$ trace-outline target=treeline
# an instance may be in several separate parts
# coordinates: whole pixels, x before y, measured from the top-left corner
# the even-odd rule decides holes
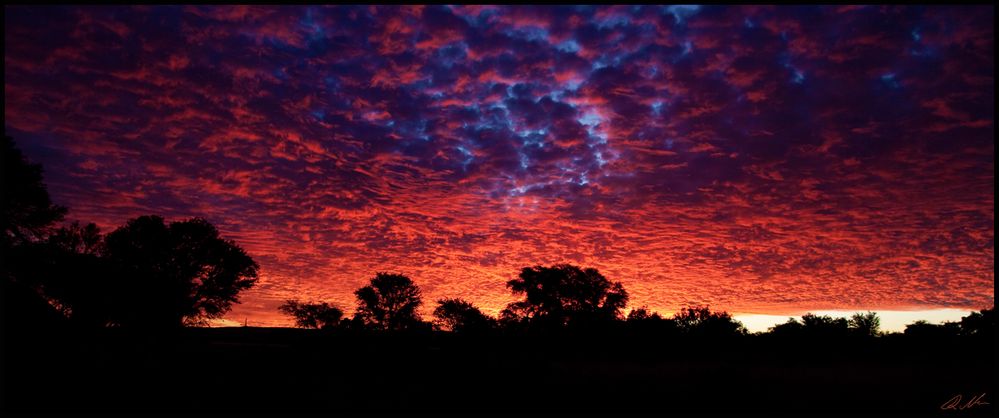
[[[356,291],[357,305],[354,316],[347,317],[342,309],[328,302],[305,302],[289,300],[279,307],[280,311],[292,317],[298,327],[337,331],[381,330],[408,331],[434,330],[479,335],[490,333],[629,331],[633,333],[662,336],[677,335],[718,338],[748,335],[746,328],[726,312],[711,311],[708,306],[684,307],[669,318],[643,307],[633,309],[626,315],[622,314],[629,297],[621,283],[609,281],[595,269],[563,264],[548,267],[542,266],[526,267],[507,286],[515,296],[522,296],[523,300],[511,303],[496,318],[486,314],[471,303],[457,298],[438,299],[430,321],[423,321],[417,310],[422,304],[420,289],[407,277],[400,274],[379,273],[365,286]],[[819,339],[869,338],[882,336],[879,317],[873,312],[857,312],[849,318],[806,314],[769,328],[765,334],[778,338]],[[965,316],[961,321],[936,324],[918,321],[908,325],[903,334],[912,337],[980,336],[992,338],[995,328],[994,307]]]
[[[471,303],[459,298],[438,299],[430,321],[424,321],[417,310],[423,303],[420,290],[407,275],[378,273],[368,285],[355,290],[357,304],[354,316],[346,317],[343,310],[327,302],[306,303],[291,299],[279,307],[280,311],[294,318],[296,325],[305,328],[356,330],[435,330],[462,333],[483,333],[500,330],[509,331],[569,331],[610,329],[625,324],[650,331],[696,333],[719,335],[739,335],[747,333],[745,327],[725,312],[713,312],[706,306],[690,307],[682,310],[669,319],[643,308],[633,309],[626,317],[622,312],[630,297],[621,283],[610,281],[595,269],[564,264],[523,268],[518,277],[505,283],[513,294],[524,299],[509,304],[497,318],[487,315]]]
[[[259,265],[233,241],[221,238],[217,229],[206,220],[197,218],[169,223],[159,216],[141,216],[104,235],[96,225],[75,223],[58,227],[68,210],[52,203],[43,182],[41,165],[29,163],[8,135],[2,144],[2,208],[0,246],[4,329],[34,329],[68,324],[88,328],[116,327],[157,330],[205,324],[226,314],[239,299],[239,293],[255,285]],[[287,301],[278,309],[293,318],[298,327],[332,330],[377,331],[450,331],[463,334],[502,332],[512,333],[588,332],[625,329],[644,334],[666,335],[677,334],[721,337],[747,335],[745,327],[726,312],[714,312],[705,306],[686,307],[668,318],[642,307],[623,314],[630,296],[620,282],[612,282],[594,269],[564,264],[527,267],[505,285],[520,300],[509,304],[496,318],[486,314],[469,302],[455,298],[437,300],[432,321],[424,321],[418,311],[423,302],[420,290],[405,274],[378,273],[369,284],[355,291],[357,303],[353,315],[347,318],[341,308],[326,302]],[[808,315],[771,328],[768,334],[793,337],[850,336],[874,337],[880,335],[880,321],[873,312],[855,314],[850,319]],[[943,336],[994,335],[995,321],[993,308],[967,316],[959,322],[936,325],[921,321],[908,325],[905,335],[936,337]]]

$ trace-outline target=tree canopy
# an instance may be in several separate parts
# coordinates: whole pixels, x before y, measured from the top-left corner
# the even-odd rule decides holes
[[[42,166],[28,161],[10,136],[5,135],[0,150],[0,231],[0,272],[3,288],[0,294],[2,309],[3,328],[30,329],[51,326],[64,323],[63,310],[46,297],[43,284],[44,272],[52,266],[63,266],[51,254],[42,242],[58,221],[62,220],[66,212],[66,208],[53,204],[42,178]]]
[[[611,282],[593,268],[582,268],[565,263],[548,267],[543,266],[527,267],[522,270],[518,277],[507,282],[507,286],[515,296],[524,296],[524,300],[512,303],[500,314],[505,321],[524,322],[555,327],[590,324],[620,319],[622,310],[628,301],[628,294],[620,282]]]
[[[855,313],[848,321],[848,327],[854,334],[866,337],[873,337],[880,334],[880,319],[875,312],[869,312],[863,313]]]
[[[480,310],[470,303],[460,299],[452,298],[439,300],[438,304],[433,313],[435,318],[434,323],[436,328],[444,330],[450,330],[456,332],[479,332],[486,331],[495,327],[495,320],[481,312]]]
[[[994,305],[992,308],[984,309],[979,312],[973,312],[967,316],[961,319],[960,324],[961,334],[969,336],[978,336],[990,339],[994,337],[996,329],[995,310]]]
[[[336,307],[325,302],[311,303],[304,303],[297,300],[288,300],[279,307],[279,311],[295,318],[296,326],[304,328],[308,328],[327,329],[336,327],[339,323],[343,315],[343,311]]]
[[[12,138],[5,135],[0,151],[2,152],[0,168],[0,205],[0,229],[2,229],[2,247],[7,248],[12,245],[42,239],[56,222],[61,221],[68,210],[64,207],[53,204],[42,180],[42,168],[40,164],[30,163],[16,146]]]
[[[238,302],[238,293],[255,285],[259,265],[232,241],[220,238],[217,229],[206,220],[198,218],[167,224],[159,216],[143,216],[133,219],[106,236],[104,247],[104,256],[110,264],[116,279],[114,292],[118,297],[114,320],[121,326],[175,327],[185,324],[200,324],[209,319],[218,318],[230,310],[232,304]]]
[[[359,289],[355,293],[358,303],[356,316],[371,328],[386,330],[398,330],[410,328],[422,322],[417,310],[421,303],[421,292],[411,279],[401,274],[377,273],[375,278],[371,279],[370,284]]]
[[[677,326],[682,332],[715,336],[741,335],[746,333],[744,326],[739,322],[733,319],[729,313],[725,312],[712,312],[708,306],[693,306],[684,308],[675,314],[673,318]]]

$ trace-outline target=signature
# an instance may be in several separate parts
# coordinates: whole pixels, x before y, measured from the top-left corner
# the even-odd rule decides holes
[[[963,410],[978,406],[990,405],[983,400],[986,394],[984,392],[979,395],[972,397],[967,402],[963,402],[962,396],[959,394],[953,397],[940,406],[940,410]]]

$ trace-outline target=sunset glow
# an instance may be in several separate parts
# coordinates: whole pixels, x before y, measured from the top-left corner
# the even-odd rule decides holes
[[[107,233],[134,216],[157,213],[172,221],[203,216],[260,263],[260,280],[218,325],[291,326],[276,307],[288,299],[331,301],[350,313],[355,307],[354,291],[380,272],[406,273],[422,290],[425,316],[442,297],[462,297],[493,316],[514,298],[504,284],[526,266],[567,263],[594,268],[629,291],[628,309],[644,306],[669,316],[682,306],[699,304],[734,313],[754,332],[806,312],[845,317],[856,311],[879,311],[884,329],[899,331],[914,320],[948,321],[994,305],[994,9],[990,7],[491,7],[140,7],[5,8],[5,130],[32,161],[42,163],[51,200],[70,209],[67,219],[96,223]]]
[[[932,309],[930,310],[896,311],[892,310],[875,310],[880,320],[881,330],[888,332],[903,332],[906,325],[921,320],[935,324],[940,324],[946,322],[958,322],[973,312],[968,310],[954,309]],[[785,323],[790,317],[800,320],[800,316],[806,313],[811,313],[815,315],[823,315],[838,318],[842,317],[849,318],[857,312],[851,311],[833,310],[835,311],[819,311],[803,312],[791,315],[745,314],[734,313],[734,318],[742,322],[750,332],[767,332],[769,328],[777,324]]]

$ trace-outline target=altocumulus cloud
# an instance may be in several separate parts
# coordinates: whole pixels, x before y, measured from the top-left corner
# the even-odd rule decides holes
[[[438,297],[461,296],[494,313],[511,299],[503,284],[526,265],[568,262],[594,267],[629,288],[633,302],[669,313],[681,304],[704,303],[726,310],[777,314],[807,309],[982,308],[994,301],[994,40],[993,7],[225,7],[5,7],[5,128],[35,160],[43,163],[54,200],[71,208],[71,217],[112,228],[139,214],[207,218],[261,262],[263,278],[229,317],[261,324],[288,324],[275,309],[286,298],[326,299],[352,309],[354,291],[378,271],[404,271],[423,288],[428,303]]]

